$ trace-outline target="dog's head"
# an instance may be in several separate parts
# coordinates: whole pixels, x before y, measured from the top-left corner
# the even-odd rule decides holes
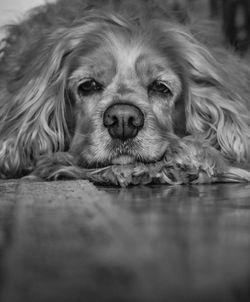
[[[183,135],[185,125],[184,102],[185,80],[184,71],[179,63],[178,52],[173,53],[173,46],[176,42],[165,38],[164,34],[152,28],[143,30],[134,28],[126,24],[119,24],[103,25],[86,35],[85,39],[78,44],[77,48],[72,51],[68,58],[68,63],[67,89],[69,97],[68,104],[72,109],[65,109],[72,112],[68,116],[71,126],[70,132],[71,134],[70,151],[80,156],[81,163],[85,166],[101,166],[114,163],[130,163],[136,161],[150,162],[159,160],[163,155],[169,144],[174,143],[177,135]]]
[[[94,12],[91,17],[86,17],[69,27],[59,27],[48,33],[43,33],[24,54],[17,67],[8,96],[11,100],[7,109],[2,133],[5,133],[9,148],[8,154],[12,155],[12,163],[7,162],[6,167],[14,164],[19,168],[30,164],[34,158],[45,153],[67,150],[77,157],[79,165],[90,167],[97,167],[115,163],[122,164],[138,161],[153,162],[160,159],[170,144],[174,144],[181,137],[188,134],[199,135],[221,150],[227,157],[243,161],[248,155],[248,139],[244,102],[238,94],[242,87],[235,88],[231,85],[236,79],[235,74],[227,81],[229,67],[225,68],[222,62],[217,61],[211,53],[180,25],[161,20],[128,20],[118,15],[98,13]]]

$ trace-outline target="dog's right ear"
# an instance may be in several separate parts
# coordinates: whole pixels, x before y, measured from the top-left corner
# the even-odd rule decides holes
[[[66,89],[67,79],[67,75],[69,71],[69,62],[71,55],[81,41],[84,41],[85,34],[90,32],[96,25],[87,24],[76,27],[58,29],[49,34],[41,33],[41,37],[35,37],[31,45],[22,46],[22,53],[13,54],[14,50],[6,49],[3,53],[3,57],[1,63],[0,97],[0,177],[18,177],[29,172],[33,167],[33,162],[36,157],[42,154],[47,154],[58,151],[63,151],[69,135],[65,116],[66,106],[65,98],[67,97]],[[21,41],[18,43],[25,43],[25,41]],[[10,48],[11,44],[6,46]],[[15,68],[10,71],[11,67]],[[19,45],[14,44],[15,47]]]

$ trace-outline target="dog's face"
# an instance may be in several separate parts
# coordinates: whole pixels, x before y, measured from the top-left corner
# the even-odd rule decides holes
[[[144,38],[125,35],[121,32],[117,34],[106,32],[104,38],[95,40],[95,46],[91,45],[89,50],[83,46],[79,45],[75,55],[72,55],[71,64],[71,69],[68,82],[71,98],[70,102],[73,109],[73,117],[74,121],[70,151],[80,157],[79,164],[91,167],[104,166],[110,164],[125,164],[137,161],[150,162],[159,160],[163,155],[169,144],[174,143],[179,123],[185,124],[184,117],[177,109],[179,103],[183,102],[183,84],[176,68],[166,53],[149,43],[150,37]]]

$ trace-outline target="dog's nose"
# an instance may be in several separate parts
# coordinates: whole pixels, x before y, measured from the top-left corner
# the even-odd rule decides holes
[[[123,140],[125,140],[136,137],[137,133],[143,127],[144,123],[144,117],[142,111],[137,107],[133,105],[129,104],[114,104],[108,107],[104,113],[103,122],[104,126],[107,127],[109,133],[112,138],[117,138]]]

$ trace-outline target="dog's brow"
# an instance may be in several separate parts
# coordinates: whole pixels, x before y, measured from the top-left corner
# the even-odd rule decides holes
[[[159,73],[162,73],[165,69],[165,64],[163,61],[161,65],[159,62],[159,58],[157,58],[157,61],[154,61],[154,57],[153,57],[149,54],[140,54],[136,60],[135,65],[135,69],[136,73],[140,78],[143,74],[144,78],[145,76],[149,79],[156,77]]]
[[[78,65],[76,70],[74,71],[70,77],[70,79],[80,79],[84,77],[93,77],[99,79],[103,81],[109,81],[115,76],[116,72],[116,63],[114,59],[111,55],[104,55],[101,53],[94,53],[93,51],[93,57],[83,57],[79,59],[76,65]]]

